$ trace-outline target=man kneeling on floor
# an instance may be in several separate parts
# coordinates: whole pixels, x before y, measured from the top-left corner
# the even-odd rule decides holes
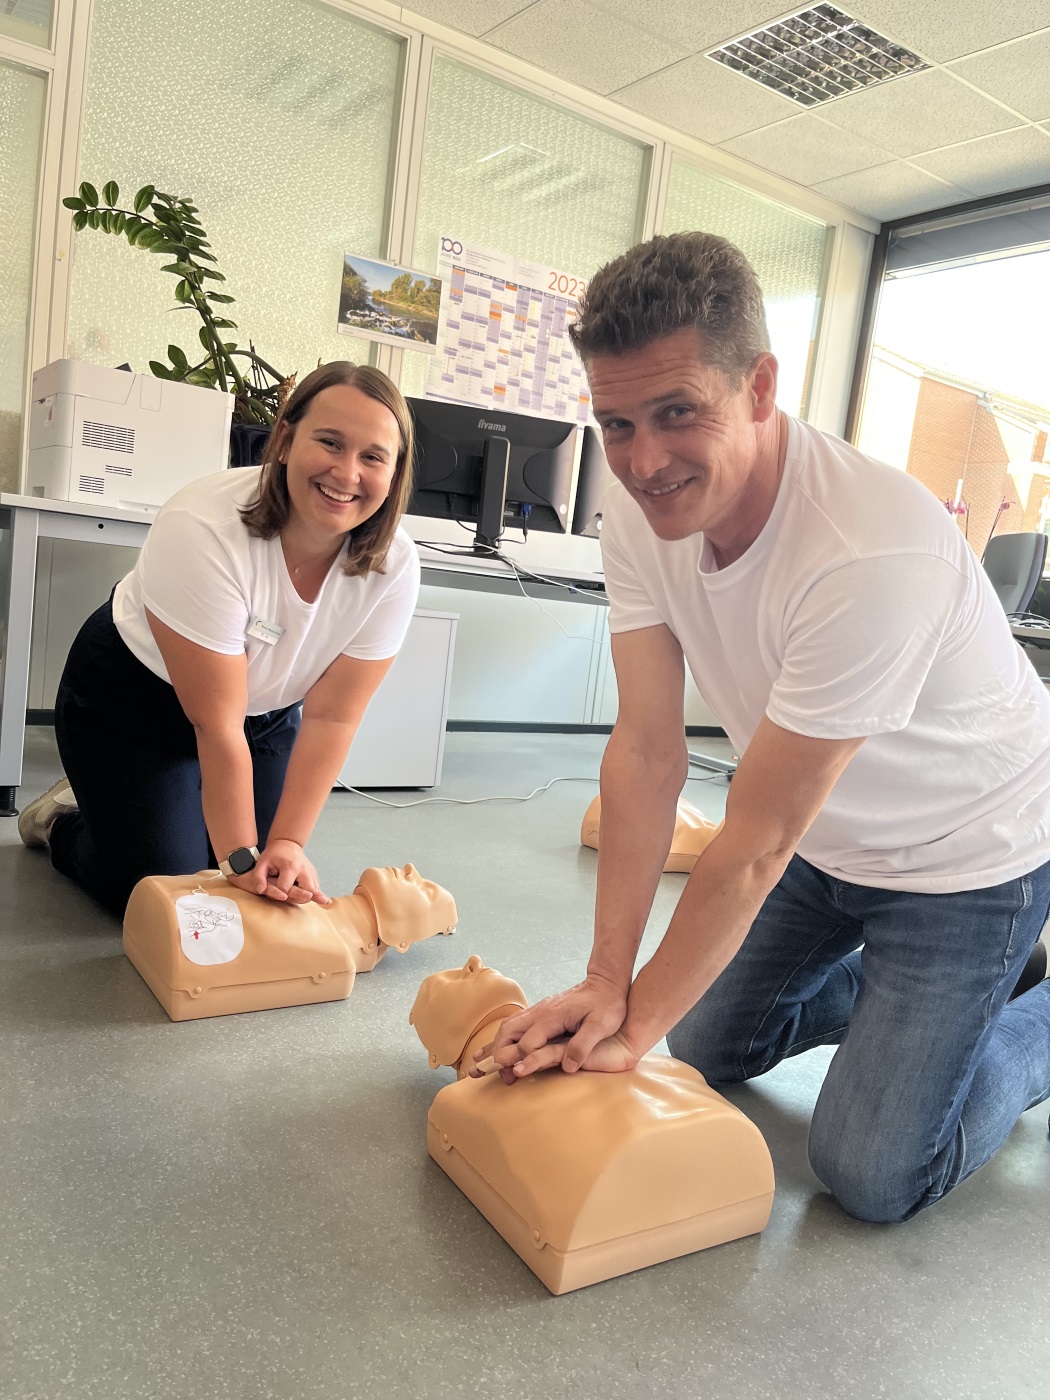
[[[624,1071],[666,1034],[671,1051],[717,1085],[748,1079],[815,1045],[838,1045],[813,1113],[808,1146],[812,1168],[848,1212],[866,1221],[902,1221],[942,1197],[992,1157],[1024,1110],[1050,1097],[1050,986],[1039,936],[1050,906],[1050,697],[1016,642],[990,582],[950,515],[921,483],[776,409],[776,374],[756,275],[736,248],[709,234],[680,234],[639,245],[593,278],[572,335],[587,367],[595,412],[614,474],[601,533],[620,712],[601,769],[602,817],[594,946],[583,983],[504,1022],[493,1049],[507,1082],[545,1067]],[[684,664],[742,758],[728,794],[724,828],[700,856],[658,950],[632,979],[635,959],[670,840],[687,766],[683,720]]]

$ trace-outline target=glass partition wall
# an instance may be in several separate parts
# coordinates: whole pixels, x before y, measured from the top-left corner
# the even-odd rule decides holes
[[[336,332],[343,253],[388,258],[392,247],[412,250],[405,260],[424,274],[435,271],[439,236],[447,233],[584,277],[646,235],[660,143],[588,115],[586,109],[534,91],[435,46],[422,45],[427,107],[411,149],[398,149],[409,57],[410,38],[320,0],[225,0],[221,7],[204,0],[93,0],[78,179],[119,184],[123,207],[144,184],[194,200],[235,303],[236,337],[284,373],[304,374],[320,360],[370,358],[376,347]],[[668,168],[663,230],[710,229],[737,242],[754,263],[765,292],[773,345],[781,364],[781,403],[805,416],[832,229],[825,223],[675,154]],[[116,237],[88,228],[74,237],[65,353],[71,357],[143,371],[171,345],[198,357],[197,328],[193,315],[173,314],[174,279],[160,273],[160,260]],[[425,392],[426,356],[403,352],[399,380],[408,394]]]
[[[206,0],[94,0],[80,178],[117,182],[125,202],[144,184],[194,201],[235,304],[232,313],[242,345],[251,338],[259,355],[282,372],[303,376],[321,360],[369,358],[370,344],[337,333],[338,294],[345,252],[385,257],[392,158],[400,111],[405,41],[341,10],[309,0],[225,0],[221,6]],[[76,235],[67,351],[71,357],[145,371],[151,358],[162,360],[169,342],[200,358],[195,316],[172,312],[175,278],[160,272],[162,259],[95,230]]]
[[[0,59],[0,197],[3,213],[0,219],[0,366],[4,371],[0,378],[0,490],[17,490],[18,481],[34,245],[47,77],[42,73],[29,71]]]
[[[973,206],[894,224],[884,231],[884,269],[877,294],[865,382],[854,437],[861,449],[918,477],[945,505],[980,556],[993,534],[1027,531],[1050,532],[1050,266],[1050,196]]]
[[[652,149],[647,145],[440,53],[434,55],[415,220],[413,266],[427,273],[436,271],[439,237],[446,235],[542,263],[585,279],[640,238]],[[422,394],[426,372],[425,356],[405,353],[401,387],[409,394]]]
[[[721,235],[740,248],[754,267],[763,291],[771,345],[779,361],[778,402],[786,412],[805,417],[821,310],[830,231],[826,223],[785,206],[754,191],[707,172],[676,156],[672,161],[662,233],[701,230]]]

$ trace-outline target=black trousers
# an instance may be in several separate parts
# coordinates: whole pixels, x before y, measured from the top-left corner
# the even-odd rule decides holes
[[[72,879],[120,918],[133,887],[146,874],[190,874],[216,865],[204,822],[196,737],[171,684],[156,676],[130,652],[113,623],[111,600],[86,620],[72,645],[57,692],[55,727],[60,756],[78,804],[78,812],[60,815],[53,825],[49,842],[53,867]],[[252,755],[256,825],[260,849],[265,843],[277,809],[300,718],[298,704],[245,720],[245,732]]]

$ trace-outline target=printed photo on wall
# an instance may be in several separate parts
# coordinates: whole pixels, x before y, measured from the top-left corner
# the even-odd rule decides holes
[[[344,257],[338,316],[338,332],[429,353],[435,350],[442,290],[442,280],[397,265],[347,253]]]

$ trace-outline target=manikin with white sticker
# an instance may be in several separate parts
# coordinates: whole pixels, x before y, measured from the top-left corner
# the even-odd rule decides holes
[[[212,870],[184,876],[150,876],[136,884],[124,916],[124,951],[173,1021],[342,999],[350,995],[357,972],[370,972],[391,948],[403,954],[412,944],[435,935],[453,933],[457,922],[456,904],[449,891],[426,879],[411,865],[368,869],[362,873],[353,893],[322,903],[315,901],[299,904],[261,899]]]
[[[404,640],[419,590],[419,562],[414,546],[399,524],[411,490],[412,422],[406,401],[390,380],[375,369],[337,360],[312,372],[288,397],[265,446],[262,466],[201,477],[176,494],[159,512],[133,571],[117,585],[110,600],[87,620],[70,650],[56,700],[56,734],[65,777],[23,811],[18,830],[26,846],[49,847],[52,864],[121,917],[135,883],[146,876],[187,874],[218,865],[231,886],[279,902],[328,904],[305,848],[368,703]]]

